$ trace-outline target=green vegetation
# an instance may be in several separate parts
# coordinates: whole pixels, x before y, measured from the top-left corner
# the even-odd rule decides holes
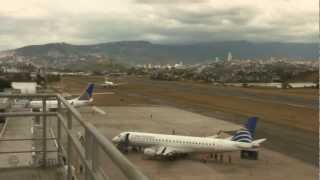
[[[7,88],[10,88],[11,86],[11,82],[5,79],[0,78],[0,91],[2,91]]]

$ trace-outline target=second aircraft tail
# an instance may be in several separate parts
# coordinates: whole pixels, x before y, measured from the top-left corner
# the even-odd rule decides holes
[[[232,141],[243,142],[249,143],[253,142],[253,138],[256,127],[257,121],[257,117],[253,117],[249,118],[244,126],[244,128],[237,131],[234,136],[233,135],[231,139]]]
[[[89,100],[92,98],[93,88],[94,90],[94,85],[93,83],[89,83],[85,91],[79,96],[78,100]]]

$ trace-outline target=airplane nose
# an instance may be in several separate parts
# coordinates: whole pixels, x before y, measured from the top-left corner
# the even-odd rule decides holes
[[[120,138],[117,136],[113,138],[112,141],[114,143],[119,143],[120,142]]]

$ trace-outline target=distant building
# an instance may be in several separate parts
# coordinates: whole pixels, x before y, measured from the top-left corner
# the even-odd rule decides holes
[[[17,73],[22,72],[20,70],[14,67],[7,67],[6,69],[5,67],[5,72],[8,73]]]
[[[231,52],[229,52],[227,58],[227,60],[228,62],[232,60],[232,56]]]
[[[12,88],[20,91],[22,95],[23,94],[32,94],[36,93],[37,83],[35,82],[12,82],[11,86]]]
[[[183,62],[178,63],[180,64],[175,64],[174,67],[178,69],[180,68],[181,69],[184,67]]]

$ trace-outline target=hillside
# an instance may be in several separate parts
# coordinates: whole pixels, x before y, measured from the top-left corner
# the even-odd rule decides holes
[[[103,57],[121,62],[132,64],[151,63],[173,63],[182,61],[185,63],[197,63],[209,61],[219,57],[219,59],[225,59],[228,53],[231,52],[233,57],[239,59],[264,59],[272,57],[278,58],[303,59],[317,59],[317,44],[295,43],[256,43],[244,41],[221,42],[201,43],[185,45],[176,45],[154,44],[144,41],[122,41],[120,42],[114,42],[89,45],[75,45],[64,43],[55,43],[40,45],[32,45],[12,50],[16,55],[29,58],[42,59],[58,59],[60,60],[75,59],[88,56]]]

